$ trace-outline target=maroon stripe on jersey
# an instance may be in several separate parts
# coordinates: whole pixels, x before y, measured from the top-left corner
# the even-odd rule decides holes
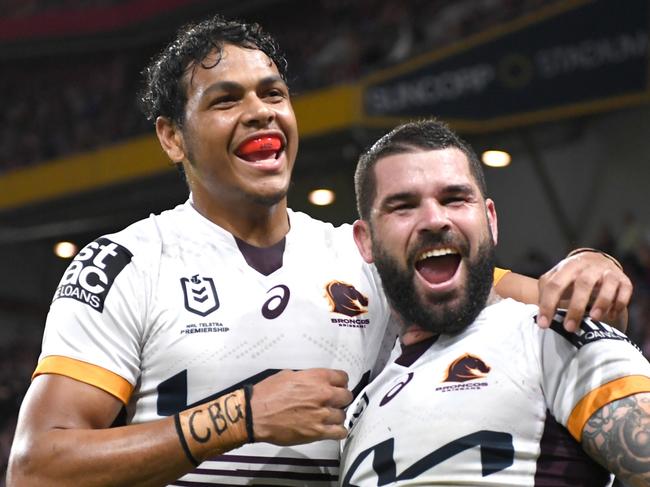
[[[194,481],[188,481],[178,480],[171,484],[170,483],[170,487],[233,487],[233,484],[214,483],[210,483]],[[260,484],[256,483],[254,487],[278,487],[278,484]]]
[[[236,244],[249,266],[264,275],[269,275],[283,266],[283,255],[285,247],[286,239],[284,238],[279,242],[268,247],[256,247],[235,237]]]
[[[171,484],[170,483],[170,487],[233,487],[233,484],[213,483],[200,482],[192,481],[182,481],[178,480]],[[255,484],[256,487],[277,487],[277,484]]]
[[[597,487],[609,485],[610,475],[606,470],[588,456],[577,441],[571,436],[567,429],[557,422],[548,409],[540,445],[541,452],[538,459],[534,487]]]
[[[425,353],[438,338],[438,334],[425,340],[411,345],[402,345],[402,353],[395,361],[396,364],[406,367],[410,367],[418,359]]]
[[[339,459],[314,459],[287,457],[263,457],[255,456],[233,455],[222,455],[209,459],[209,461],[218,461],[234,463],[270,464],[277,465],[308,466],[318,467],[322,466],[339,468]]]
[[[215,475],[227,477],[262,478],[269,478],[306,481],[337,481],[339,476],[327,473],[315,473],[303,472],[283,471],[261,470],[229,470],[205,468],[199,467],[189,473],[208,475]]]

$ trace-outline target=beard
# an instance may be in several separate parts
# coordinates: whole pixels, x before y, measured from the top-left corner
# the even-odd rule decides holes
[[[402,268],[396,260],[377,244],[377,240],[373,237],[373,253],[375,265],[382,280],[384,290],[393,308],[402,318],[406,326],[413,324],[424,330],[439,334],[455,334],[463,330],[473,322],[486,304],[493,282],[493,275],[495,263],[495,246],[490,234],[480,245],[476,255],[473,259],[465,261],[468,273],[465,286],[459,290],[455,290],[440,296],[435,303],[429,303],[417,294],[415,287],[415,268],[413,264],[416,252],[412,252],[407,260],[407,269]],[[450,239],[432,236],[427,243],[450,243]],[[460,246],[462,256],[462,249],[467,247]]]
[[[245,193],[248,197],[250,201],[260,206],[268,207],[276,205],[286,198],[288,192],[288,188],[282,189],[270,194],[264,195],[255,194],[251,193]]]

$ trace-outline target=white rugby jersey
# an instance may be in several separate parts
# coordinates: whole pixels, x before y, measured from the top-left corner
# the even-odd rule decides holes
[[[542,330],[535,323],[537,308],[508,299],[487,307],[467,329],[457,336],[439,336],[404,348],[399,358],[388,366],[357,398],[348,411],[349,436],[342,446],[340,485],[365,487],[390,485],[595,487],[611,484],[611,476],[584,453],[579,443],[584,425],[591,415],[603,405],[634,393],[650,391],[650,364],[622,333],[604,324],[585,319],[577,333],[568,333],[561,327],[562,313],[558,313],[551,329]]]
[[[268,376],[280,370],[325,367],[345,370],[349,375],[349,387],[357,392],[366,384],[386,333],[389,309],[373,267],[363,263],[354,244],[350,224],[337,228],[301,213],[289,211],[290,227],[283,248],[276,248],[275,259],[281,258],[281,266],[266,276],[246,262],[256,257],[230,234],[203,217],[188,203],[137,223],[120,232],[99,239],[85,247],[69,266],[55,295],[47,321],[40,360],[35,374],[58,373],[101,387],[126,403],[127,423],[139,423],[158,419]],[[339,442],[323,441],[302,446],[280,447],[263,443],[250,444],[206,462],[172,485],[180,486],[219,485],[244,485],[323,486],[337,483]],[[386,343],[386,357],[393,345],[396,331]]]

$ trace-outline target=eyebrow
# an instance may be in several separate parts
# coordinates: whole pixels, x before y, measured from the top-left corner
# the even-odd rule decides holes
[[[413,199],[417,197],[415,192],[403,191],[405,192],[394,193],[387,196],[380,201],[379,207],[382,208],[390,207],[393,204]]]
[[[465,194],[474,194],[474,187],[469,184],[453,184],[446,186],[442,189],[442,194],[456,194],[460,193]]]
[[[384,208],[389,207],[394,204],[415,199],[419,197],[416,192],[408,191],[404,191],[400,192],[394,193],[383,198],[380,202],[380,208]],[[469,184],[451,184],[441,189],[440,194],[443,196],[453,194],[471,195],[475,193],[474,187]]]
[[[243,89],[243,85],[237,82],[225,80],[217,81],[204,90],[202,96],[208,95],[216,91],[234,91]],[[263,88],[274,84],[280,81],[283,85],[287,85],[279,75],[272,75],[261,79],[258,84],[259,86]]]

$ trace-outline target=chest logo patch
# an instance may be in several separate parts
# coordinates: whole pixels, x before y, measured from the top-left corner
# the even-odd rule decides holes
[[[466,353],[457,358],[448,366],[446,375],[442,385],[435,388],[435,392],[450,392],[478,390],[488,386],[488,381],[479,379],[485,379],[491,369],[482,359],[476,356]]]
[[[447,369],[447,375],[443,382],[464,382],[485,377],[490,372],[491,368],[480,358],[470,354],[464,354],[452,362]]]
[[[220,305],[215,285],[213,279],[208,277],[201,277],[197,274],[189,278],[181,278],[180,280],[184,295],[184,303],[186,310],[204,317],[218,309]]]
[[[331,281],[326,286],[326,294],[331,307],[331,311],[350,317],[355,317],[361,314],[368,312],[368,298],[360,292],[353,286],[344,282],[338,281]]]

